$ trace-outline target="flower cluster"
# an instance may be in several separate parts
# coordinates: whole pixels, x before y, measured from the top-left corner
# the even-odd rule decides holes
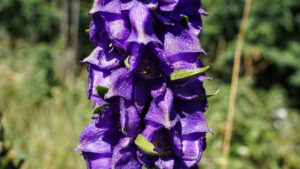
[[[92,53],[83,62],[88,63],[89,80],[87,92],[88,98],[94,102],[92,121],[82,132],[76,151],[81,151],[86,161],[89,169],[118,168],[122,169],[157,168],[162,169],[183,168],[196,168],[206,147],[206,133],[211,132],[203,114],[208,107],[203,82],[208,79],[203,73],[207,68],[202,66],[199,55],[205,53],[200,44],[198,37],[202,30],[201,16],[206,14],[201,5],[201,0],[94,0],[93,6],[89,14],[92,15],[92,21],[89,31],[90,40],[96,47]]]

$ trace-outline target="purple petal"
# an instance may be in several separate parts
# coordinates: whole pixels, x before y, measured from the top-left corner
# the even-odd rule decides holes
[[[166,52],[159,47],[161,46],[155,43],[151,43],[149,46],[153,51],[159,60],[160,62],[159,68],[166,74],[169,75],[174,71],[174,67],[170,61],[168,59],[165,53]]]
[[[120,13],[120,5],[119,0],[94,0],[93,6],[91,10],[90,9],[89,14],[95,14],[97,12],[115,13]]]
[[[172,56],[176,54],[185,53],[195,53],[199,54],[201,53],[205,53],[201,46],[198,38],[188,29],[183,26],[177,24],[177,25],[172,28],[167,30],[164,37],[164,50],[166,51],[166,55],[171,57]]]
[[[98,47],[93,50],[93,52],[81,62],[86,63],[92,64],[99,67],[101,69],[110,69],[115,68],[123,64],[123,62],[126,56],[126,53],[120,49],[110,50],[112,51],[103,50],[102,48]]]
[[[194,100],[186,102],[187,101],[181,101],[177,100],[175,104],[176,110],[176,111],[182,115],[181,119],[180,117],[180,121],[182,128],[182,135],[190,134],[195,133],[212,132],[208,127],[208,125],[205,117],[203,113],[207,110],[208,106],[207,101],[206,99],[203,99],[199,100]]]
[[[150,95],[149,88],[147,83],[143,81],[136,81],[134,82],[133,93],[133,99],[135,106],[137,109],[139,113],[141,113],[144,107],[147,103],[150,97]]]
[[[103,51],[104,50],[100,47],[96,47],[89,56],[82,61],[83,63],[87,63],[92,64],[97,66],[99,63],[99,59]]]
[[[93,22],[92,22],[89,30],[90,40],[95,46],[98,46],[106,50],[110,50],[110,46],[113,42],[114,46],[116,46],[123,49],[126,49],[125,42],[128,37],[130,33],[128,21],[125,16],[122,15],[124,14],[120,14],[102,13],[98,12],[94,14],[93,13],[92,19],[93,17]]]
[[[192,31],[182,26],[175,27],[167,30],[165,35],[164,36],[164,48],[167,59],[172,65],[175,70],[184,69],[189,69],[198,68],[201,64],[198,57],[200,53],[205,53],[205,52],[202,48],[198,39],[193,33]]]
[[[179,0],[179,2],[177,6],[175,11],[171,13],[179,15],[182,15],[180,16],[185,15],[187,16],[199,14],[199,10],[201,7],[201,1],[199,0]]]
[[[150,168],[155,162],[156,161],[157,161],[159,157],[157,156],[153,156],[145,154],[140,150],[137,150],[137,158],[139,162],[140,163],[145,166]]]
[[[92,65],[88,65],[87,69],[89,73],[89,80],[87,90],[87,95],[90,100],[99,103],[100,105],[105,104],[107,104],[108,103],[98,96],[98,94],[96,88],[97,85],[107,87],[109,86],[110,82],[109,78],[110,74],[108,71],[99,69],[97,66]]]
[[[152,12],[153,14],[156,18],[156,19],[165,25],[169,25],[173,26],[174,24],[174,23],[170,18],[165,16],[161,14],[157,11],[154,11]]]
[[[129,26],[129,20],[122,14],[107,14],[103,16],[105,16],[106,24],[106,28],[108,35],[115,45],[124,49],[126,48],[125,43],[124,45],[125,40],[129,37],[130,33]]]
[[[119,49],[113,50],[112,48],[112,51],[107,51],[103,52],[101,57],[100,58],[98,66],[103,69],[111,69],[119,67],[123,62],[126,56],[126,53],[123,51],[117,50]]]
[[[170,12],[174,10],[177,5],[179,0],[160,0],[160,5],[159,3],[160,7],[160,10],[163,11],[170,11]]]
[[[111,169],[111,158],[112,154],[98,153],[83,152],[82,154],[85,159],[87,163],[87,169]]]
[[[199,14],[206,16],[210,15],[205,11],[204,10],[202,7],[202,4],[198,11]]]
[[[120,98],[120,115],[121,129],[123,134],[128,137],[135,137],[138,133],[139,132],[140,118],[136,108],[135,107],[131,102],[132,101],[128,101],[123,98]]]
[[[167,128],[168,129],[175,125],[178,120],[178,118],[177,114],[173,108],[173,94],[171,90],[167,88],[165,94],[160,96],[151,102],[151,104],[144,120],[151,121],[161,124]]]
[[[178,86],[174,85],[173,90],[175,96],[180,99],[186,101],[194,99],[200,96],[201,95],[205,95],[205,89],[203,87],[203,82],[198,79],[194,79],[183,85]]]
[[[195,133],[193,134],[182,136],[182,140],[183,148],[182,147],[183,155],[182,157],[184,165],[189,168],[195,165],[200,161],[202,154],[206,147],[206,144],[205,133]]]
[[[208,106],[207,99],[203,99],[187,101],[181,101],[176,99],[174,104],[177,112],[183,115],[188,114],[190,115],[195,113],[196,114],[203,114],[208,108]]]
[[[163,126],[157,123],[151,121],[147,121],[146,124],[145,128],[141,134],[141,135],[149,141],[153,141],[152,140],[157,133],[161,130]]]
[[[129,73],[130,73],[136,70],[138,67],[143,55],[145,50],[145,46],[141,44],[134,43],[132,46],[131,55],[129,59],[129,66],[130,64]]]
[[[182,133],[181,129],[182,130],[181,126],[178,122],[175,127],[170,130],[170,135],[172,139],[173,145],[172,144],[173,152],[174,152],[176,156],[181,157],[183,155],[182,148],[181,133]]]
[[[113,71],[112,72],[110,76],[110,81],[108,84],[109,91],[106,93],[105,98],[110,98],[115,96],[119,96],[123,97],[128,100],[131,100],[132,96],[132,92],[133,86],[132,77],[127,75],[127,69],[125,68],[121,68]]]
[[[117,130],[112,127],[109,127],[113,124],[111,122],[107,122],[105,126],[99,127],[96,120],[95,120],[89,124],[83,131],[80,136],[79,143],[77,147],[74,151],[90,152],[95,153],[102,153],[111,154],[113,150],[113,146],[115,145],[119,135],[117,131]]]
[[[158,4],[158,0],[143,0],[142,3],[146,6],[147,6],[148,9],[153,11],[157,8]]]
[[[157,98],[165,93],[167,86],[166,81],[167,81],[165,77],[161,77],[163,78],[158,78],[153,81],[151,85],[151,94],[154,99]]]
[[[171,155],[167,155],[169,156],[160,156],[160,158],[155,162],[155,166],[159,169],[173,169],[174,167],[174,162],[175,164],[174,157]]]
[[[127,42],[134,42],[147,45],[150,42],[154,42],[161,43],[157,37],[156,36],[153,29],[152,19],[149,11],[142,3],[138,2],[136,2],[134,6],[132,8],[129,13],[129,15],[131,26],[131,33],[128,39],[127,38]]]
[[[164,15],[169,17],[174,20],[179,21],[183,16],[187,16],[192,29],[192,32],[197,36],[200,34],[203,28],[202,25],[202,21],[201,16],[203,15],[207,15],[207,13],[202,9],[202,5],[200,0],[179,0],[179,1],[176,7],[173,12],[165,13],[164,14]]]
[[[119,169],[140,169],[142,168],[141,164],[137,161],[136,156],[136,151],[137,151],[133,143],[133,139],[131,138],[123,138],[121,139],[120,139],[119,143],[114,149],[112,159],[112,168]]]
[[[121,6],[121,10],[122,10],[126,11],[131,9],[134,5],[136,2],[136,0],[120,0]]]
[[[198,58],[199,54],[195,53],[180,53],[168,57],[168,59],[171,63],[174,68],[174,70],[187,69],[192,69],[200,67],[198,66]]]
[[[180,121],[182,125],[182,133],[183,135],[188,134],[195,133],[200,132],[198,133],[208,132],[212,132],[208,127],[208,125],[205,116],[201,113],[194,113],[190,115],[189,114],[185,114],[185,118],[181,118]]]
[[[96,46],[103,48],[101,49],[106,49],[109,45],[111,42],[111,41],[108,37],[106,30],[105,20],[103,18],[100,14],[101,13],[97,13],[93,15],[93,20],[91,23],[89,31],[89,36],[91,43],[95,45]]]
[[[195,35],[197,36],[202,32],[203,28],[202,23],[202,19],[201,15],[191,15],[193,16],[189,16],[189,22],[192,23],[188,25],[190,29],[194,34]]]

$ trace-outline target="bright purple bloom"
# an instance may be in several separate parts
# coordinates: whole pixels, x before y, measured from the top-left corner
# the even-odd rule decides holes
[[[95,103],[93,121],[82,131],[76,151],[81,151],[87,163],[88,169],[110,168],[131,169],[142,168],[142,166],[168,169],[177,168],[195,168],[201,157],[206,147],[206,141],[205,136],[207,132],[212,132],[208,127],[204,114],[208,106],[202,81],[209,79],[204,75],[199,75],[182,80],[174,81],[170,80],[170,75],[180,69],[194,69],[201,68],[202,64],[198,57],[200,53],[205,54],[197,37],[202,31],[201,15],[208,15],[203,11],[200,0],[94,0],[94,4],[89,14],[92,15],[93,20],[90,27],[90,41],[97,47],[83,62],[88,63],[89,80],[87,92],[88,98]],[[135,140],[139,134],[154,146],[153,154],[149,154],[135,144]]]

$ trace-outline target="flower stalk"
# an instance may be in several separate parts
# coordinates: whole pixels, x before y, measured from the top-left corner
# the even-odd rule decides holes
[[[240,64],[242,49],[243,44],[245,35],[246,25],[250,11],[251,3],[252,0],[246,0],[244,11],[241,24],[240,32],[239,32],[237,45],[234,57],[234,62],[232,74],[232,78],[230,94],[229,105],[227,116],[227,120],[226,125],[224,142],[223,147],[223,156],[222,163],[221,165],[222,169],[227,169],[229,152],[230,148],[230,144],[232,132],[234,116],[235,107],[237,91],[239,75]]]

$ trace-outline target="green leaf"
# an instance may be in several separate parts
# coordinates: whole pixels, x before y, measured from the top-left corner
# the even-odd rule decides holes
[[[154,151],[154,145],[145,138],[140,134],[136,137],[136,138],[134,142],[135,142],[135,143],[138,147],[141,150],[145,153],[149,155],[153,155],[156,156],[156,155],[160,156],[169,154],[171,152],[158,152]]]
[[[97,85],[96,88],[98,95],[102,98],[104,98],[104,95],[108,92],[108,88],[106,87]]]
[[[103,104],[105,105],[101,105],[96,108],[92,111],[92,114],[100,114],[102,111],[107,105],[108,104]]]
[[[90,33],[88,32],[91,30],[87,29],[85,31],[86,33]]]
[[[130,68],[129,62],[130,54],[124,61],[125,66],[128,68]]]
[[[215,92],[215,93],[203,95],[200,95],[196,98],[199,99],[207,98],[217,95],[219,93],[220,89],[217,89]]]
[[[187,25],[191,22],[189,22],[188,16],[184,15],[184,17],[183,15],[179,22],[181,24],[185,26],[189,26]]]
[[[170,78],[171,81],[185,80],[199,75],[203,73],[209,69],[209,66],[207,66],[202,68],[188,69],[183,69],[174,71],[171,75]]]

